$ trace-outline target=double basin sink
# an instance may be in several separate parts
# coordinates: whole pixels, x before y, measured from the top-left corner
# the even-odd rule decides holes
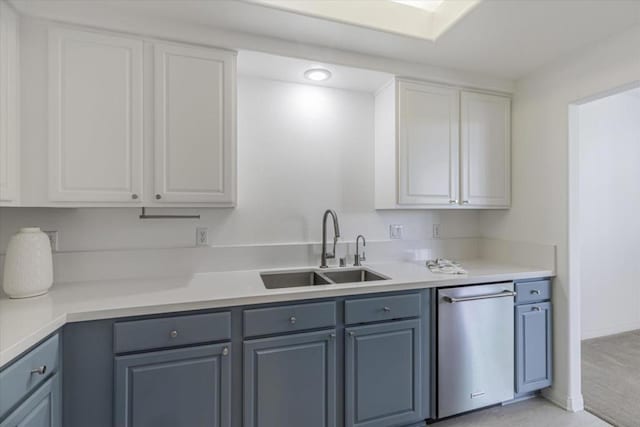
[[[388,280],[389,278],[367,268],[348,268],[350,269],[330,270],[314,270],[314,269],[283,272],[266,272],[260,274],[262,281],[267,289],[271,289],[312,286],[321,285],[346,284],[375,281]]]

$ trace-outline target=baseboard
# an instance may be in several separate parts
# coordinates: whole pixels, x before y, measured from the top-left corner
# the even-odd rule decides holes
[[[561,408],[566,410],[570,412],[578,412],[584,410],[584,403],[582,395],[574,396],[558,395],[551,390],[543,390],[541,394],[545,398]]]
[[[506,406],[528,400],[538,397],[541,394],[538,392],[532,392],[530,393],[515,397],[515,398],[509,401],[503,402],[501,404],[502,406]]]

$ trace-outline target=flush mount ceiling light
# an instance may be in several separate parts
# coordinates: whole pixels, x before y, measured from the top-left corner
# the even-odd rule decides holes
[[[319,82],[328,80],[332,75],[330,71],[326,69],[322,68],[313,68],[308,70],[304,72],[304,77],[309,80]]]

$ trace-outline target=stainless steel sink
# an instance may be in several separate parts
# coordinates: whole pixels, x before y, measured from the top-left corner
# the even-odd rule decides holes
[[[358,268],[356,269],[332,270],[328,271],[312,270],[281,272],[269,272],[261,273],[260,275],[264,284],[267,289],[272,289],[311,286],[333,284],[340,284],[364,282],[383,280],[388,280],[389,278],[365,268]]]
[[[339,284],[343,283],[366,282],[370,281],[387,280],[388,278],[372,271],[371,270],[359,268],[359,269],[350,270],[332,271],[324,273],[327,278],[334,283]]]
[[[307,286],[324,285],[332,283],[320,274],[312,270],[308,271],[298,271],[274,273],[261,273],[260,275],[266,288],[272,289]]]

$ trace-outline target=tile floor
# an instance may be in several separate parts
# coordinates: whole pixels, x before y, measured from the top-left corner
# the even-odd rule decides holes
[[[607,427],[611,425],[587,412],[570,413],[565,411],[546,400],[541,398],[536,398],[502,407],[498,406],[432,424],[435,427],[542,427]]]
[[[582,341],[582,388],[585,406],[589,411],[612,424],[621,427],[635,427],[640,426],[640,408],[638,396],[640,392],[640,330]]]

